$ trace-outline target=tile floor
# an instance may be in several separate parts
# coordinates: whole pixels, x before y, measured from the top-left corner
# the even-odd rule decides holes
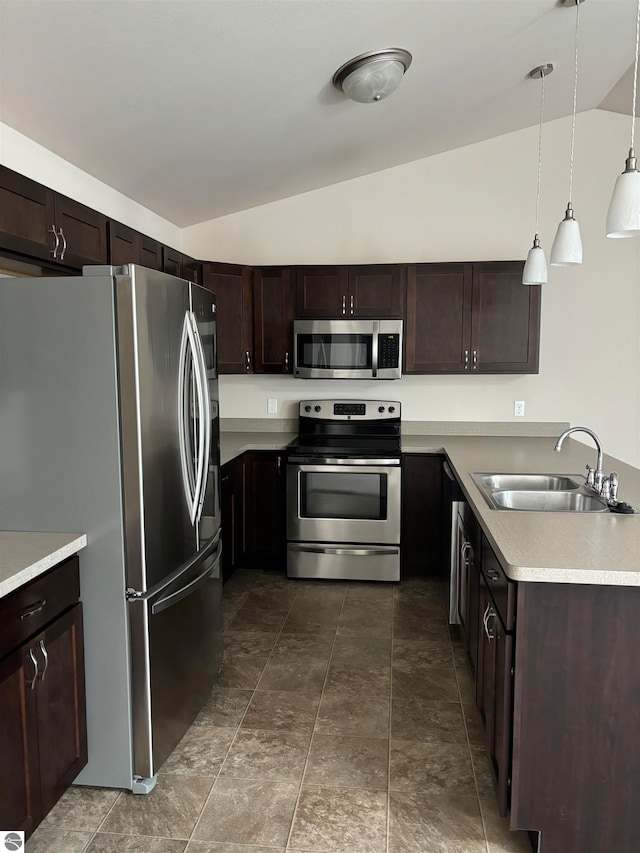
[[[464,651],[449,633],[439,584],[434,581],[409,581],[396,585],[287,580],[283,575],[242,569],[225,586],[225,653],[220,679],[204,709],[162,769],[156,790],[147,798],[107,789],[70,788],[27,844],[29,853],[306,853],[532,853],[525,835],[512,833],[498,816]]]

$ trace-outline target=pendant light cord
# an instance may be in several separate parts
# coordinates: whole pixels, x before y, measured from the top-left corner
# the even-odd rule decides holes
[[[638,0],[636,27],[635,61],[634,66],[633,95],[632,121],[631,138],[631,149],[634,149],[635,126],[636,110],[637,82],[638,72],[638,62],[640,39],[640,0]]]
[[[545,76],[544,71],[541,71],[542,88],[541,101],[541,108],[539,132],[538,157],[537,193],[536,196],[536,224],[535,231],[537,237],[538,235],[540,190],[541,186],[542,147],[542,129],[544,112],[545,82]]]
[[[580,0],[578,0],[576,8],[575,48],[575,68],[574,81],[573,104],[572,128],[571,137],[570,166],[569,179],[569,196],[568,194],[569,205],[572,206],[572,190],[573,178],[574,156],[575,134],[577,103],[578,71],[578,54],[579,32]],[[639,9],[640,7],[640,0],[639,1]]]

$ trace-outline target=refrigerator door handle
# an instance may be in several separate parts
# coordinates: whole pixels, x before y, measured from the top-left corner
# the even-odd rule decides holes
[[[199,463],[201,483],[199,492],[196,492],[196,514],[195,521],[199,522],[203,509],[209,470],[209,460],[211,445],[211,412],[206,361],[195,315],[190,311],[193,335],[195,363],[199,368],[202,392],[202,403],[203,417],[201,421],[201,433],[204,424],[204,439],[202,443],[202,453]]]
[[[133,602],[145,602],[156,598],[177,581],[191,569],[200,562],[213,556],[221,547],[220,532],[212,539],[208,540],[206,544],[195,554],[148,591],[144,592],[129,588],[125,591],[127,599]]]
[[[202,488],[203,470],[202,460],[204,451],[205,435],[203,428],[204,420],[204,390],[202,386],[202,373],[199,364],[191,312],[185,312],[180,352],[178,392],[179,420],[179,439],[182,477],[186,500],[192,525],[196,523],[198,508],[199,496]],[[187,439],[191,409],[191,384],[188,379],[190,365],[195,388],[196,403],[198,410],[197,450],[196,454],[195,471]]]
[[[160,599],[151,606],[151,611],[152,615],[162,612],[190,595],[202,586],[212,577],[218,576],[214,571],[220,561],[222,552],[222,544],[220,541],[216,556],[213,563],[207,565],[207,568],[196,577],[183,587]]]

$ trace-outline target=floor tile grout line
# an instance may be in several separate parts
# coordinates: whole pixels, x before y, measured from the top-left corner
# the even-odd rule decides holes
[[[392,729],[393,699],[393,662],[394,640],[394,633],[396,606],[396,597],[395,592],[398,587],[394,587],[392,597],[392,606],[390,656],[389,701],[388,754],[387,785],[386,833],[385,846],[386,853],[389,853],[390,842],[391,818],[391,753]]]
[[[455,657],[453,654],[453,643],[451,637],[451,625],[449,625],[448,633],[452,656],[453,666],[460,702],[460,704],[466,737],[466,741],[474,782],[480,817],[484,838],[484,842],[487,853],[491,853],[486,828],[484,816],[481,804],[478,781],[475,764],[474,764],[468,725],[467,718],[465,712],[465,704],[462,700],[462,693],[460,687],[460,681],[458,675],[458,668]]]
[[[251,696],[240,720],[236,727],[234,735],[231,740],[216,774],[213,778],[213,783],[200,811],[187,841],[187,847],[194,838],[194,835],[215,789],[217,781],[220,777],[221,771],[224,764],[234,743],[248,709],[256,692],[257,685],[262,675],[277,641],[277,637],[261,673],[255,687],[251,692]],[[257,574],[254,582],[247,592],[246,599],[250,591],[256,584],[261,574]],[[223,631],[223,635],[228,631],[234,619],[232,619],[229,626]]]
[[[307,769],[316,730],[317,722],[325,691],[334,651],[339,623],[345,605],[347,587],[345,589],[337,621],[327,665],[314,722],[311,731],[311,735],[307,755],[303,769],[298,792],[285,847],[285,851],[289,849],[296,817],[302,792],[302,789]]]

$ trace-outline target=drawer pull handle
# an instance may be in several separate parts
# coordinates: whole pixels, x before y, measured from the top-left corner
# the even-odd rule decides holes
[[[48,667],[49,663],[49,659],[47,651],[43,640],[42,639],[39,641],[39,645],[44,661],[44,667],[40,675],[40,678],[43,683]]]
[[[32,680],[27,683],[33,691],[35,688],[39,670],[36,658],[35,657],[33,649],[29,647],[29,656],[33,664],[34,668],[34,674]]]
[[[20,619],[23,620],[28,617],[34,615],[39,612],[43,610],[47,603],[46,599],[42,599],[42,600],[38,602],[30,609],[21,614]]]

